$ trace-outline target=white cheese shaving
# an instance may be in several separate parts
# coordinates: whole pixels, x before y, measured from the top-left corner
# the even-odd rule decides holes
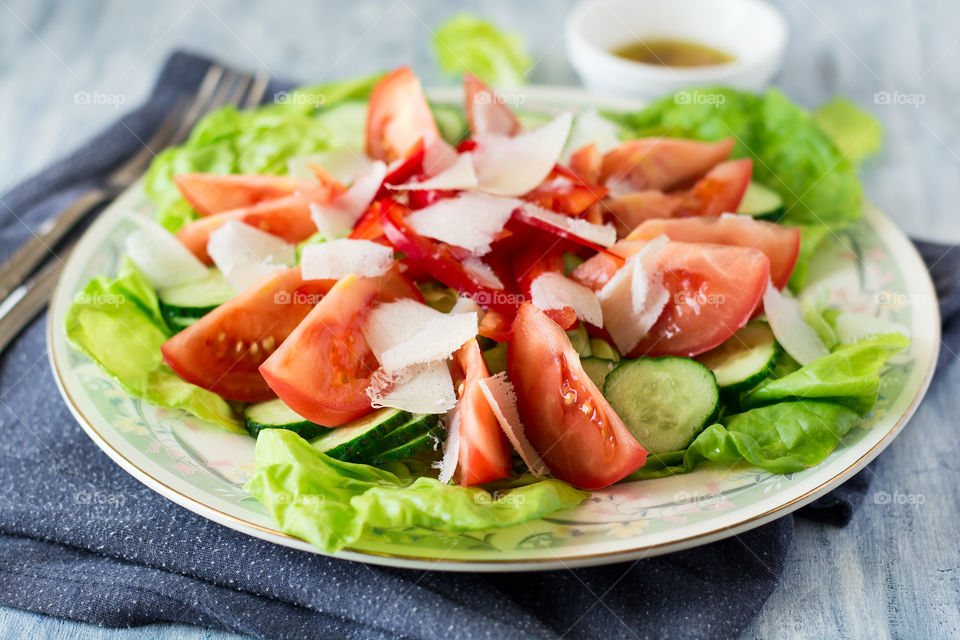
[[[280,238],[237,220],[229,220],[211,233],[207,246],[207,251],[214,263],[233,287],[242,292],[274,271],[294,264],[296,256],[295,246]]]
[[[392,248],[368,240],[356,239],[339,239],[304,247],[301,260],[302,278],[307,279],[339,279],[348,274],[353,273],[367,277],[376,277],[386,272],[394,263]]]
[[[372,376],[367,393],[374,408],[389,407],[420,414],[443,413],[456,406],[456,397],[448,364],[442,360],[413,366],[394,372],[388,372],[381,369]]]
[[[308,165],[312,164],[321,167],[335,179],[345,185],[354,181],[357,176],[369,172],[373,163],[363,152],[351,149],[336,150],[295,157],[288,160],[288,175],[295,178],[306,179],[314,179],[315,175]]]
[[[526,438],[517,408],[516,394],[511,382],[507,380],[505,371],[479,381],[480,389],[508,439],[519,454],[528,467],[532,475],[539,477],[550,472],[536,451]]]
[[[543,311],[571,307],[578,318],[595,326],[599,327],[603,326],[603,316],[600,302],[595,292],[585,286],[565,277],[561,274],[548,272],[542,274],[535,279],[531,285],[531,298],[534,305]]]
[[[207,267],[188,249],[163,227],[153,222],[131,214],[129,218],[134,220],[143,227],[126,236],[125,244],[128,256],[140,268],[148,282],[155,288],[177,285],[201,279],[207,274]]]
[[[764,311],[776,340],[792,358],[803,366],[819,358],[828,355],[829,351],[815,331],[803,319],[799,303],[795,299],[786,297],[770,282],[763,296]]]
[[[350,188],[326,204],[310,203],[311,216],[321,234],[325,239],[330,240],[348,236],[356,223],[372,202],[380,188],[387,173],[387,166],[381,161],[375,161],[370,166],[369,170],[357,176]]]
[[[478,148],[473,151],[475,169],[478,180],[478,188],[489,193],[508,196],[519,196],[532,190],[545,179],[559,159],[570,130],[572,119],[571,113],[564,113],[546,125],[535,130],[521,133],[513,137],[491,134],[477,136]]]
[[[564,162],[569,162],[570,155],[575,151],[591,143],[595,144],[600,154],[604,154],[620,145],[619,132],[620,128],[614,123],[604,118],[594,109],[588,109],[575,117],[569,138],[565,146],[562,156]]]
[[[449,411],[445,419],[447,426],[448,433],[444,443],[444,453],[442,458],[438,480],[442,483],[446,484],[452,479],[457,467],[459,458],[460,430],[460,420],[459,405]]]
[[[402,299],[397,301],[378,305],[369,313],[362,329],[364,337],[374,356],[380,361],[384,352],[410,339],[425,327],[428,323],[445,315],[426,305],[411,299]]]
[[[524,213],[528,216],[550,225],[564,230],[571,234],[598,245],[605,247],[609,247],[616,243],[617,237],[615,226],[609,224],[600,225],[591,223],[586,220],[556,213],[530,203],[522,203]]]
[[[419,331],[402,342],[383,352],[379,359],[381,366],[388,371],[395,371],[418,364],[428,363],[447,358],[468,340],[476,336],[478,331],[478,319],[476,313],[462,313],[458,314],[441,314],[424,325]]]
[[[662,235],[648,242],[641,250],[628,258],[626,262],[603,287],[598,294],[603,314],[605,328],[621,353],[628,354],[649,331],[656,322],[669,300],[669,293],[663,285],[658,266],[659,255],[668,240]]]
[[[490,266],[477,257],[473,256],[469,256],[461,262],[467,269],[471,278],[477,283],[485,287],[496,290],[501,290],[505,287],[502,282]]]
[[[422,181],[413,181],[400,185],[389,187],[395,190],[455,190],[468,189],[476,186],[478,182],[474,169],[472,157],[469,153],[458,155],[450,166],[437,174]]]
[[[490,250],[490,244],[503,229],[520,202],[510,198],[502,198],[486,194],[466,192],[452,198],[442,199],[409,215],[405,220],[412,230],[421,235],[463,248],[475,254],[482,255]]]

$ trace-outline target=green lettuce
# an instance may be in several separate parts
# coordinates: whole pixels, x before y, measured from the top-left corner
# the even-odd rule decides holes
[[[813,119],[817,124],[833,141],[842,154],[854,164],[859,164],[867,157],[879,151],[882,144],[883,134],[881,124],[871,115],[844,98],[836,98],[817,108],[813,113]]]
[[[876,401],[880,385],[879,374],[880,368],[896,353],[908,346],[909,340],[901,334],[887,334],[866,339],[854,344],[839,346],[831,353],[814,361],[783,377],[764,383],[746,395],[741,406],[756,406],[796,398],[825,400],[846,406],[862,416],[870,410]]]
[[[442,70],[446,73],[459,75],[469,71],[486,82],[504,86],[519,85],[534,64],[521,37],[515,34],[504,33],[490,22],[469,14],[461,14],[448,19],[437,28],[433,41],[434,53]]]
[[[145,177],[144,188],[147,195],[158,207],[157,220],[173,233],[197,216],[183,199],[173,181],[174,174],[191,172],[285,174],[288,158],[331,149],[338,141],[338,135],[331,124],[324,121],[323,115],[346,101],[366,99],[379,76],[372,76],[325,85],[313,86],[275,94],[273,103],[251,110],[243,111],[228,107],[213,112],[199,121],[185,144],[167,149],[156,156]]]
[[[269,429],[259,434],[255,452],[255,472],[245,486],[246,491],[263,504],[282,531],[308,541],[323,550],[333,552],[356,542],[366,528],[418,527],[456,534],[509,526],[536,519],[555,511],[575,506],[590,495],[557,480],[546,478],[492,495],[484,489],[443,484],[431,477],[417,477],[402,463],[390,464],[390,470],[335,460],[316,449],[291,430]]]
[[[172,335],[161,314],[157,295],[134,263],[126,259],[117,278],[99,277],[92,280],[76,296],[65,317],[65,329],[68,340],[115,378],[128,393],[158,406],[183,409],[199,417],[239,433],[245,433],[229,404],[218,395],[183,381],[163,362],[160,347]]]
[[[833,352],[802,367],[796,368],[787,363],[766,382],[745,395],[738,404],[738,412],[724,417],[719,423],[708,427],[696,437],[686,450],[650,455],[646,465],[632,475],[632,479],[644,479],[686,473],[705,460],[724,465],[745,461],[773,473],[796,472],[819,463],[834,450],[840,440],[875,405],[880,385],[880,369],[893,355],[909,344],[908,338],[898,334],[886,334],[836,348]]]

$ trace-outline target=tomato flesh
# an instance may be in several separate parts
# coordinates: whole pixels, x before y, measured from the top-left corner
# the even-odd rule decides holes
[[[720,163],[713,168],[688,191],[680,196],[681,204],[675,216],[700,216],[715,217],[725,213],[736,212],[749,184],[752,173],[752,160],[746,158]]]
[[[260,365],[259,371],[275,394],[301,416],[323,426],[335,427],[365,415],[371,410],[370,399],[366,393],[372,375],[379,366],[362,333],[362,327],[370,309],[378,302],[388,302],[404,297],[419,298],[419,291],[394,269],[379,278],[367,278],[351,275],[340,279],[319,304],[315,306],[277,350]]]
[[[454,381],[459,399],[459,416],[458,482],[464,486],[480,484],[507,477],[512,469],[512,456],[509,443],[479,385],[480,381],[490,376],[477,341],[474,337],[465,343],[454,355]]]
[[[648,333],[630,353],[628,357],[673,355],[692,357],[715,347],[730,337],[750,319],[761,300],[770,277],[770,261],[761,251],[750,248],[701,243],[668,242],[659,256],[659,268],[670,297],[659,318]],[[618,256],[628,257],[641,249],[647,241],[621,240],[607,253],[598,255],[583,263],[571,274],[574,280],[598,291],[624,263]]]
[[[248,207],[222,212],[196,220],[186,225],[177,232],[176,237],[185,246],[199,259],[208,265],[213,263],[207,251],[207,246],[211,233],[230,220],[237,220],[279,237],[291,243],[297,243],[307,239],[318,230],[311,217],[309,205],[313,203],[322,204],[329,202],[331,195],[330,190],[314,190],[312,191],[266,201]]]
[[[562,250],[555,246],[547,246],[535,244],[530,244],[515,251],[512,256],[512,273],[520,290],[528,300],[532,298],[532,284],[541,275],[548,273],[564,274],[563,255]],[[546,314],[565,330],[572,328],[577,323],[577,317],[571,307],[547,310]]]
[[[299,268],[292,268],[277,273],[218,307],[187,328],[179,332],[161,346],[165,362],[184,380],[214,392],[229,400],[256,402],[272,398],[274,394],[259,372],[260,364],[280,346],[320,299],[330,290],[335,282],[327,280],[303,280]]]
[[[663,234],[675,241],[688,242],[702,242],[753,248],[763,252],[770,261],[770,276],[773,284],[781,290],[789,280],[799,255],[801,230],[780,225],[772,222],[752,219],[744,216],[712,218],[681,218],[669,220],[650,220],[640,225],[628,236],[628,240],[649,240]]]
[[[646,458],[646,451],[630,433],[582,368],[579,358],[562,329],[529,302],[520,307],[513,325],[513,338],[508,347],[508,374],[515,388],[520,416],[527,438],[547,465],[552,475],[581,489],[600,489],[620,480],[643,465]]]
[[[407,156],[417,142],[428,143],[440,135],[418,79],[409,67],[404,66],[394,70],[379,81],[369,97],[366,127],[366,152],[369,157],[389,163]]]
[[[492,89],[471,73],[466,73],[463,78],[465,104],[465,111],[471,132],[474,136],[492,134],[506,136],[514,136],[522,130],[522,125],[508,105]]]
[[[207,173],[188,173],[175,175],[173,180],[183,197],[200,216],[206,216],[234,209],[252,206],[260,202],[283,197],[299,192],[311,191],[319,186],[314,181],[297,179],[286,176],[262,175],[222,175]]]
[[[676,138],[650,137],[625,142],[604,155],[601,166],[601,184],[609,186],[608,181],[624,182],[636,190],[654,189],[669,190],[682,187],[691,183],[728,157],[734,146],[734,139],[730,138],[715,142],[703,142]]]

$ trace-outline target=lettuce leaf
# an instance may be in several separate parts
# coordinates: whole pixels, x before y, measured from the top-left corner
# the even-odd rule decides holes
[[[337,134],[321,116],[345,101],[366,98],[379,76],[371,76],[325,85],[313,86],[275,94],[273,103],[248,111],[240,111],[232,107],[225,107],[206,116],[198,122],[185,144],[165,150],[155,157],[145,177],[144,188],[147,196],[158,205],[157,221],[173,233],[197,216],[180,195],[173,181],[173,175],[188,172],[285,174],[288,158],[330,149],[337,139]]]
[[[259,434],[255,452],[255,473],[243,488],[264,505],[282,531],[305,540],[330,553],[357,542],[365,528],[419,527],[456,534],[509,526],[539,518],[549,513],[574,506],[590,495],[555,479],[540,480],[492,495],[481,488],[446,485],[431,477],[416,477],[402,464],[392,464],[390,470],[336,460],[320,452],[294,432],[272,428]]]
[[[533,65],[533,61],[521,37],[516,34],[504,33],[491,23],[472,14],[459,14],[447,20],[437,28],[433,41],[434,52],[441,69],[446,73],[456,76],[470,71],[487,83],[505,86],[520,85]]]
[[[171,334],[161,315],[157,295],[134,263],[126,258],[117,278],[99,277],[92,280],[76,296],[65,317],[65,328],[67,339],[117,380],[127,392],[158,406],[183,409],[199,417],[239,433],[246,433],[235,416],[229,404],[216,394],[183,381],[163,362],[160,347]]]
[[[777,379],[768,381],[746,395],[741,406],[757,406],[794,398],[825,400],[846,406],[862,416],[870,410],[876,401],[880,385],[879,370],[893,355],[909,345],[909,340],[901,334],[886,334],[839,347],[829,354],[806,365],[794,372]]]
[[[854,164],[859,164],[867,157],[877,152],[881,148],[883,136],[882,128],[877,119],[848,100],[838,97],[818,107],[813,113],[813,118],[818,125],[833,141],[842,154]]]

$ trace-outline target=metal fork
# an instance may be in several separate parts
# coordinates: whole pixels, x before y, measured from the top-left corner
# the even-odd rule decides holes
[[[136,153],[107,175],[101,186],[93,188],[83,194],[69,207],[40,226],[32,239],[23,245],[0,269],[0,350],[0,354],[19,332],[47,303],[73,245],[72,239],[58,252],[54,252],[55,247],[94,210],[103,204],[112,200],[137,180],[146,170],[155,154],[162,149],[182,143],[200,118],[214,110],[229,104],[249,108],[259,104],[266,90],[269,76],[258,73],[253,77],[214,63],[207,72],[192,99],[181,99],[153,134]],[[27,280],[23,280],[50,256],[54,259]]]

